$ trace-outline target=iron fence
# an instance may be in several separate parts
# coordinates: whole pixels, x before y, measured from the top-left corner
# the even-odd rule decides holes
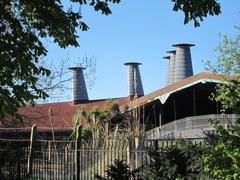
[[[123,146],[122,147],[111,145],[103,147],[105,148],[92,149],[88,147],[81,147],[80,149],[76,149],[76,141],[50,141],[36,140],[34,151],[33,151],[31,164],[29,164],[29,158],[30,150],[29,148],[30,140],[14,140],[0,139],[1,166],[0,166],[2,175],[7,179],[11,180],[18,179],[18,180],[23,179],[66,179],[73,180],[77,179],[86,180],[94,179],[95,175],[97,174],[103,177],[106,177],[105,171],[106,167],[114,163],[116,159],[125,161],[132,170],[142,166],[147,163],[148,159],[146,150],[130,150]],[[32,171],[29,173],[29,166],[32,166]]]
[[[178,144],[178,140],[174,139],[157,139],[151,140],[147,139],[139,140],[138,143],[139,145],[137,149],[132,148],[134,141],[130,141],[126,139],[109,140],[108,143],[101,146],[84,146],[83,143],[80,147],[77,141],[61,141],[43,140],[35,139],[34,143],[28,139],[0,139],[0,179],[2,179],[1,175],[10,180],[31,179],[58,179],[63,180],[67,179],[72,180],[93,180],[96,174],[107,178],[105,172],[106,166],[112,165],[116,159],[121,160],[127,163],[132,171],[145,165],[150,163],[149,150],[155,149],[156,150]],[[203,139],[202,139],[193,138],[195,139],[185,139],[199,145]],[[145,173],[142,170],[141,173]]]
[[[0,171],[0,179],[3,179],[4,176],[7,179],[22,179],[26,177],[27,177],[27,166],[28,162],[29,146],[29,140],[12,140],[0,139]]]

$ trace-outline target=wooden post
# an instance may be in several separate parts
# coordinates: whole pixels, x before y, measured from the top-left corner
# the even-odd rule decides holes
[[[130,160],[131,154],[130,150],[131,152],[131,143],[130,139],[128,139],[127,152],[127,164],[131,167],[130,165],[131,161]]]
[[[78,125],[76,128],[76,133],[75,148],[75,178],[76,180],[80,180],[80,153],[81,141],[82,125]]]
[[[50,163],[51,159],[51,141],[48,141],[48,160]]]
[[[138,156],[139,142],[139,137],[135,137],[135,148],[134,149],[135,153],[134,157],[135,155],[135,167],[137,170],[139,162],[138,161]]]
[[[131,170],[134,170],[135,168],[135,156],[134,158],[135,154],[135,142],[134,138],[130,138],[128,139],[128,143],[127,152],[128,150],[127,163],[128,163]]]
[[[28,161],[28,165],[27,172],[28,176],[32,175],[32,162],[34,149],[36,138],[36,134],[37,128],[36,124],[32,126],[31,130],[30,145],[29,150]]]

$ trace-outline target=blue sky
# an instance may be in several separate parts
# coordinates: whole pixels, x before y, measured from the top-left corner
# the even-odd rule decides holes
[[[87,90],[90,99],[121,97],[127,96],[128,92],[127,79],[127,67],[122,64],[128,61],[134,61],[141,62],[140,70],[145,94],[149,93],[165,86],[166,64],[162,57],[166,55],[166,51],[174,49],[171,45],[175,43],[193,43],[197,45],[191,49],[194,74],[204,71],[204,64],[201,60],[211,60],[213,63],[217,56],[214,50],[220,42],[220,38],[219,34],[225,34],[233,38],[235,33],[234,25],[239,25],[240,13],[240,0],[225,1],[221,0],[222,14],[218,16],[208,17],[202,22],[200,28],[195,28],[191,22],[185,26],[183,22],[184,18],[182,12],[176,12],[172,11],[172,4],[171,0],[160,1],[154,0],[149,1],[145,0],[123,0],[120,4],[111,6],[112,11],[112,15],[106,16],[94,11],[89,7],[82,7],[84,19],[90,28],[88,32],[79,32],[79,39],[80,47],[76,48],[70,47],[64,50],[51,43],[46,44],[49,52],[47,57],[48,61],[53,61],[57,65],[63,57],[68,56],[70,60],[66,66],[74,66],[74,63],[81,60],[85,56],[94,56],[96,63],[96,79],[93,88]],[[67,97],[65,93],[58,96],[60,101],[70,100],[68,95]],[[70,81],[66,86],[71,87]],[[65,75],[71,76],[70,72]]]

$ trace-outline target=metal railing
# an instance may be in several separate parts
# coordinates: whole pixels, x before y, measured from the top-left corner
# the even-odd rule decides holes
[[[237,115],[235,114],[211,114],[209,115],[205,115],[188,117],[181,119],[179,119],[163,125],[159,127],[157,127],[146,132],[146,137],[150,139],[153,138],[163,138],[167,135],[172,138],[172,136],[175,134],[173,133],[180,132],[186,130],[200,129],[209,128],[211,127],[209,123],[209,120],[212,119],[219,121],[220,126],[221,125],[235,123],[237,118]]]

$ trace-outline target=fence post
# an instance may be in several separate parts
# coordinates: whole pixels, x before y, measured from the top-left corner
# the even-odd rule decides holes
[[[36,135],[37,128],[36,124],[34,124],[31,129],[30,145],[29,150],[28,161],[27,172],[28,176],[32,175],[32,168],[33,162],[32,164],[33,159],[34,145],[35,147]]]
[[[76,180],[80,180],[80,153],[81,141],[82,125],[78,125],[76,128],[76,133],[75,148],[75,178]]]
[[[139,165],[138,159],[138,155],[139,145],[140,141],[139,143],[139,137],[135,137],[135,148],[134,146],[135,156],[134,154],[135,158],[135,168],[138,168],[138,163]]]
[[[135,150],[134,149],[134,140],[133,138],[129,138],[128,141],[127,154],[128,154],[127,158],[127,162],[129,165],[131,170],[134,170],[135,169],[134,154]]]

